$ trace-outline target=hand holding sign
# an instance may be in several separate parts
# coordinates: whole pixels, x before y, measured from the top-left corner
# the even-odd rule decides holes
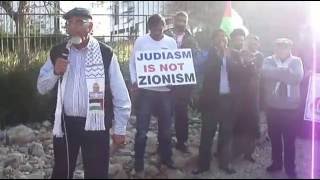
[[[177,49],[175,50],[163,50],[145,51],[141,51],[137,52],[135,56],[137,75],[137,84],[139,88],[148,87],[170,86],[192,84],[196,84],[196,77],[193,62],[191,49]]]

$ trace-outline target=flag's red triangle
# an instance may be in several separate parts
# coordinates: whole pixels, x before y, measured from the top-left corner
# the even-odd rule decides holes
[[[224,13],[224,17],[231,17],[231,16],[232,12],[231,14],[232,10],[231,5],[231,1],[226,1],[226,4]]]

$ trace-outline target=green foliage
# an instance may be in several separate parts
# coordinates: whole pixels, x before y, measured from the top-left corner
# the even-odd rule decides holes
[[[40,36],[31,34],[30,37],[29,41],[30,51],[34,53],[39,51],[40,50],[45,50],[47,51],[55,44],[61,43],[65,37],[65,35],[61,34],[46,35],[42,35]],[[0,32],[0,49],[4,49],[4,52],[8,53],[10,52],[9,56],[15,55],[15,52],[17,52],[17,39],[15,35],[11,34],[7,34],[3,33],[2,36]]]
[[[130,79],[129,64],[129,60],[133,46],[133,42],[129,41],[121,41],[119,42],[114,43],[116,44],[111,44],[112,48],[113,46],[114,51],[117,56],[121,71],[124,77],[124,79],[127,85],[130,83]]]
[[[41,51],[31,55],[32,59],[27,69],[26,69],[19,65],[19,60],[18,55],[14,53],[0,54],[0,128],[10,125],[15,125],[21,123],[37,122],[46,120],[51,117],[53,107],[51,107],[52,103],[52,94],[46,95],[44,96],[39,94],[37,90],[37,80],[40,69],[49,55],[47,51]],[[113,45],[114,49],[119,61],[120,67],[127,85],[130,83],[130,77],[128,61],[132,46],[130,43],[121,42]]]
[[[20,123],[24,123],[37,121],[41,121],[47,119],[49,112],[49,96],[43,96],[39,95],[36,88],[36,84],[39,71],[40,68],[47,56],[47,52],[40,52],[33,55],[33,60],[27,69],[23,68],[18,65],[18,57],[16,54],[12,54],[4,56],[2,55],[0,59],[1,66],[0,71],[0,129],[7,125],[14,125]]]

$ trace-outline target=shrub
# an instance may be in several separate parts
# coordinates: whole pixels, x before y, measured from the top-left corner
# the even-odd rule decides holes
[[[19,62],[18,55],[14,53],[0,54],[0,128],[10,125],[15,125],[21,123],[40,122],[52,117],[52,111],[51,102],[52,94],[43,96],[38,93],[37,88],[37,80],[40,69],[46,60],[48,55],[48,51],[40,51],[40,52],[31,54],[32,60],[27,69],[22,68],[18,63]],[[131,50],[131,45],[128,43],[121,43],[117,44],[114,44],[115,53],[117,54],[120,67],[127,85],[130,83],[130,77],[128,61]]]

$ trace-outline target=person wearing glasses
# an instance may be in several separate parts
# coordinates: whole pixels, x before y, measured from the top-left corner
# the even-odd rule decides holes
[[[38,79],[37,87],[40,94],[46,94],[50,92],[55,96],[53,106],[55,108],[53,134],[54,164],[52,175],[52,179],[69,179],[73,177],[74,172],[80,147],[82,154],[85,178],[108,178],[109,154],[109,131],[113,119],[114,119],[112,140],[114,144],[119,145],[125,142],[126,127],[131,111],[131,102],[129,96],[116,56],[110,47],[105,44],[98,41],[90,35],[93,27],[92,16],[88,10],[84,8],[74,8],[68,12],[63,16],[66,21],[67,32],[73,37],[68,41],[53,47],[50,52],[50,56],[47,61],[41,69]]]

